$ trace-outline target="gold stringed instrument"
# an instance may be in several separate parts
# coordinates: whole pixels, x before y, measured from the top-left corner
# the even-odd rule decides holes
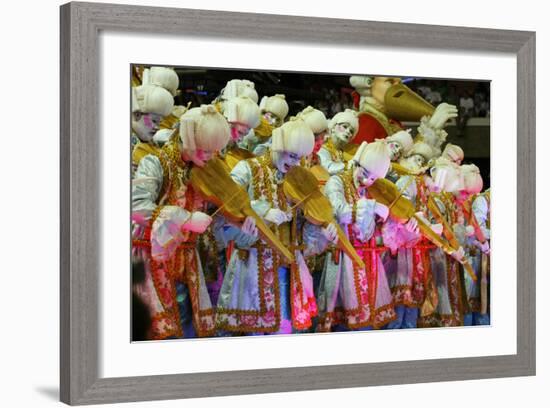
[[[349,143],[344,146],[342,150],[343,152],[343,159],[346,163],[347,162],[351,161],[354,157],[359,147],[359,145],[354,143]]]
[[[461,246],[452,229],[452,228],[447,221],[439,209],[432,194],[428,196],[427,204],[428,208],[432,213],[437,220],[437,221],[441,223],[443,227],[443,233],[453,249],[456,250]],[[464,259],[462,263],[465,269],[468,273],[474,282],[477,281],[477,278],[470,263]]]
[[[389,207],[392,218],[401,223],[407,222],[411,217],[417,221],[420,232],[428,239],[437,246],[441,248],[449,255],[456,251],[459,247],[455,237],[453,241],[449,242],[443,239],[431,229],[430,225],[422,218],[417,215],[413,203],[403,196],[396,185],[389,180],[380,178],[375,181],[371,186],[367,188],[369,194],[377,201]],[[475,282],[476,278],[472,268],[468,261],[465,258],[462,263]]]
[[[246,217],[250,216],[254,218],[260,235],[267,242],[270,247],[276,251],[290,263],[294,262],[294,256],[290,250],[286,248],[273,232],[256,213],[252,208],[250,204],[250,199],[246,191],[231,178],[226,165],[221,159],[214,157],[203,167],[193,167],[190,173],[190,181],[194,189],[198,192],[208,201],[218,206],[220,211],[230,220],[236,222],[242,222]]]
[[[337,246],[349,256],[355,264],[362,268],[366,268],[363,261],[339,225],[335,220],[333,214],[332,207],[329,201],[321,192],[316,177],[308,170],[300,166],[296,166],[287,172],[283,184],[283,190],[286,196],[294,203],[301,208],[305,216],[311,223],[325,227],[332,223],[336,226],[338,237],[338,242]]]
[[[321,186],[324,186],[327,182],[330,177],[330,175],[326,169],[320,165],[315,165],[309,168],[309,169],[311,173],[315,176]]]
[[[236,146],[228,149],[225,155],[224,160],[231,171],[235,167],[239,161],[248,159],[254,157],[254,154],[247,150]]]
[[[426,172],[427,168],[425,167],[420,168],[414,171],[409,169],[402,165],[398,163],[394,162],[391,163],[392,170],[396,172],[397,174],[401,176],[406,175],[418,175],[422,174]]]

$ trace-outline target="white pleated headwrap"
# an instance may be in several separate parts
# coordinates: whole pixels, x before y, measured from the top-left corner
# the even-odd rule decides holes
[[[378,178],[382,178],[385,177],[389,169],[391,163],[389,151],[386,144],[382,141],[377,141],[372,143],[362,142],[355,154],[353,160],[370,173],[374,175]]]
[[[296,118],[301,119],[308,125],[314,134],[318,134],[328,129],[328,121],[326,117],[323,112],[310,106],[308,106],[296,115]]]
[[[447,143],[441,155],[441,157],[446,158],[452,161],[460,160],[461,162],[464,158],[464,153],[463,149],[459,146],[454,144],[448,143]]]
[[[469,164],[460,166],[460,172],[461,172],[464,184],[464,188],[468,193],[472,194],[476,194],[480,192],[483,188],[483,180],[480,174],[479,168],[473,164]]]
[[[228,99],[237,97],[242,96],[247,96],[251,99],[257,104],[259,99],[254,83],[248,80],[233,79],[233,80],[228,81],[221,95],[223,99]]]
[[[315,141],[314,134],[306,123],[301,120],[293,120],[285,123],[280,127],[273,130],[272,137],[272,151],[277,152],[287,152],[296,154],[302,157],[309,155],[312,153]]]
[[[181,116],[179,132],[183,150],[193,151],[200,149],[208,151],[218,151],[224,148],[227,144],[230,138],[230,130],[229,125],[224,117],[217,111],[213,105],[201,105],[201,107],[191,109]]]
[[[174,96],[176,96],[179,85],[179,78],[177,74],[174,69],[165,67],[155,66],[148,69],[145,69],[143,73],[143,85],[154,85],[162,87],[168,91]]]
[[[238,97],[232,98],[224,102],[223,107],[223,114],[229,123],[238,123],[246,125],[250,128],[255,128],[260,124],[261,116],[260,108],[253,100],[246,96],[242,96]]]
[[[165,89],[161,87],[152,85],[143,85],[132,88],[132,112],[153,113],[163,116],[170,114],[174,104],[174,100],[171,94]]]
[[[354,131],[353,136],[357,134],[359,126],[359,122],[357,116],[357,112],[350,109],[346,109],[345,111],[337,113],[334,117],[330,120],[328,125],[330,129],[334,128],[338,124],[344,123],[348,123],[352,127]]]
[[[460,191],[464,187],[463,178],[459,167],[453,163],[446,160],[437,160],[435,165],[430,170],[430,174],[434,185],[438,187],[439,191],[444,191],[452,193]]]
[[[261,99],[260,105],[260,109],[264,112],[270,112],[274,114],[282,121],[286,118],[289,110],[289,107],[285,99],[285,94],[278,94],[269,97],[265,96]]]
[[[402,130],[397,132],[390,136],[386,137],[386,141],[391,142],[397,142],[402,146],[403,150],[403,156],[407,155],[413,146],[413,139],[410,133],[410,129],[408,130]]]
[[[427,162],[433,158],[435,153],[433,149],[429,144],[419,141],[413,144],[412,148],[411,148],[406,156],[409,157],[416,154],[423,156]]]

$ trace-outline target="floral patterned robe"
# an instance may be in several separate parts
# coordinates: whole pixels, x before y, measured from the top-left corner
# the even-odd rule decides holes
[[[305,330],[312,326],[312,319],[317,313],[317,306],[314,295],[312,277],[306,264],[305,257],[319,253],[326,244],[319,228],[305,221],[287,200],[282,190],[283,177],[272,164],[268,151],[266,155],[241,161],[231,170],[231,177],[246,189],[251,199],[252,208],[262,218],[270,208],[286,211],[293,221],[272,228],[282,242],[294,252],[296,260],[292,265],[286,265],[284,260],[260,238],[255,242],[250,242],[241,236],[236,236],[234,250],[229,261],[220,293],[217,306],[216,325],[218,329],[223,331],[253,333],[259,332],[268,333],[278,332],[281,326],[281,315],[285,306],[281,301],[279,270],[287,266],[290,270],[290,311],[292,326],[295,330]]]
[[[205,203],[195,194],[187,182],[191,164],[182,162],[177,144],[171,141],[165,145],[158,155],[146,155],[139,162],[132,184],[132,250],[134,261],[144,262],[145,276],[142,282],[134,284],[133,291],[145,304],[150,312],[152,323],[148,336],[149,339],[162,339],[170,337],[184,337],[177,299],[176,284],[183,283],[188,287],[192,308],[193,326],[198,336],[209,336],[214,334],[214,312],[206,287],[202,268],[196,246],[196,234],[179,230],[181,224],[190,217],[192,212],[205,209]]]
[[[360,268],[353,264],[349,256],[337,249],[328,252],[325,262],[318,295],[318,302],[320,310],[318,331],[330,331],[331,327],[337,324],[343,325],[349,329],[356,329],[369,326],[379,328],[395,318],[392,299],[380,255],[384,248],[376,246],[376,220],[374,211],[376,200],[362,200],[352,179],[352,170],[348,170],[337,176],[332,176],[326,184],[324,192],[331,202],[335,216],[338,220],[342,213],[352,213],[352,224],[342,226],[343,230],[354,246],[360,257],[364,260],[366,268]]]

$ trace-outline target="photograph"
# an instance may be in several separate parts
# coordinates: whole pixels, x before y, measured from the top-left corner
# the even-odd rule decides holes
[[[251,70],[135,63],[129,64],[128,87],[130,98],[128,156],[131,193],[131,296],[131,342],[275,335],[327,335],[340,332],[491,326],[491,202],[490,198],[491,176],[491,80],[399,76],[374,73],[333,73]]]
[[[201,398],[201,404],[223,397],[265,406],[294,394],[303,402],[369,401],[374,404],[387,404],[388,393],[415,406],[420,394],[461,406],[480,394],[479,404],[513,401],[534,393],[544,379],[536,378],[537,368],[536,288],[547,287],[536,279],[536,235],[542,228],[536,219],[536,119],[537,24],[509,21],[488,7],[476,4],[477,13],[428,7],[415,15],[405,3],[385,11],[368,5],[332,6],[319,3],[296,12],[272,3],[202,9],[160,4],[67,3],[59,7],[59,139],[57,157],[59,180],[59,318],[59,398],[71,405]]]

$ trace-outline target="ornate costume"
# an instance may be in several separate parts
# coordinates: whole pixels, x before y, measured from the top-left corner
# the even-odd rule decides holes
[[[270,151],[266,155],[239,162],[231,172],[231,177],[246,189],[251,199],[252,207],[259,216],[271,223],[280,240],[288,245],[295,255],[295,262],[288,266],[274,250],[261,239],[242,240],[236,246],[237,250],[233,252],[226,271],[217,307],[217,329],[232,332],[287,333],[293,330],[304,330],[311,326],[313,317],[318,313],[314,295],[312,278],[305,261],[306,256],[320,252],[323,247],[323,240],[318,227],[309,224],[301,217],[298,210],[292,208],[282,190],[284,171],[288,169],[287,162],[277,158],[277,154],[293,152],[298,158],[293,165],[299,164],[299,158],[310,153],[313,147],[313,133],[303,122],[289,122],[273,132],[275,153]]]
[[[199,336],[209,336],[214,334],[214,312],[206,287],[202,268],[196,246],[197,232],[202,232],[211,221],[205,213],[205,203],[194,192],[188,182],[190,169],[195,165],[200,165],[201,159],[194,154],[199,150],[208,148],[214,150],[224,147],[229,137],[229,128],[224,119],[210,105],[192,110],[182,117],[181,137],[175,137],[156,155],[147,155],[142,158],[137,168],[132,185],[133,252],[135,261],[144,263],[145,275],[142,282],[134,285],[134,292],[148,307],[152,322],[148,335],[149,339],[189,336],[182,327],[182,322],[192,320],[188,330]],[[178,304],[178,285],[183,285],[191,303],[191,310],[184,311],[191,316],[180,316],[180,308]],[[210,133],[203,129],[204,120],[212,122],[217,131]]]

